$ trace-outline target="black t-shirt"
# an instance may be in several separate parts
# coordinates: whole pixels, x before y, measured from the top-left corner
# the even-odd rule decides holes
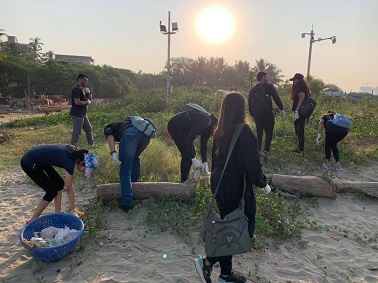
[[[70,175],[73,175],[75,166],[75,158],[69,154],[73,151],[66,145],[52,144],[50,145],[45,145],[34,147],[27,152],[22,158],[25,165],[31,168],[40,167],[42,168],[46,166],[53,166],[65,169]]]
[[[84,118],[87,114],[87,105],[76,105],[74,101],[75,98],[80,100],[81,101],[86,101],[88,100],[83,90],[77,85],[72,89],[71,94],[71,102],[72,106],[69,114],[72,116]]]
[[[293,102],[292,111],[296,111],[297,106],[299,102],[300,97],[299,94],[300,93],[302,92],[305,93],[305,98],[303,99],[305,99],[310,96],[309,95],[308,91],[305,85],[299,85],[295,90],[295,94],[293,98]]]

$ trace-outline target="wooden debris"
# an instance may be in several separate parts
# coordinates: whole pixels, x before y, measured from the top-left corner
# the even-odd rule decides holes
[[[314,176],[291,176],[287,175],[273,174],[272,179],[272,185],[277,188],[285,192],[297,195],[301,195],[321,197],[327,198],[336,199],[337,196],[335,191],[333,191],[332,186],[324,180],[318,177]]]
[[[11,134],[6,134],[5,132],[1,131],[0,132],[0,143],[2,143],[11,139],[14,134],[13,133]]]
[[[372,182],[352,181],[336,180],[332,180],[331,184],[333,188],[336,192],[340,193],[353,192],[351,193],[361,192],[365,193],[367,195],[378,198],[378,182]]]
[[[146,199],[152,197],[165,197],[169,196],[178,199],[186,200],[191,198],[195,192],[195,188],[196,184],[195,181],[189,181],[185,183],[159,182],[136,182],[132,183],[134,199]],[[121,187],[120,183],[112,183],[108,184],[97,185],[97,195],[100,200],[111,200],[115,198],[117,199],[121,198]]]

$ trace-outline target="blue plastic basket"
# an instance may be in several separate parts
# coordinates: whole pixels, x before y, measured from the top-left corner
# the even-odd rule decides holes
[[[57,213],[55,214],[51,214],[39,217],[40,218],[35,219],[29,223],[21,230],[19,234],[19,238],[21,245],[25,247],[30,253],[33,257],[39,260],[51,262],[52,261],[57,261],[69,254],[74,250],[78,243],[84,231],[84,225],[81,219],[75,216],[68,214]],[[52,226],[59,228],[63,228],[67,227],[71,229],[75,229],[79,231],[78,235],[68,242],[64,244],[52,247],[47,247],[41,248],[36,246],[32,248],[30,246],[23,242],[23,239],[30,240],[34,236],[34,232],[39,232],[46,228]]]

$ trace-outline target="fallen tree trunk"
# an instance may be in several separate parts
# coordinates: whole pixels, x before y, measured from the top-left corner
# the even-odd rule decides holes
[[[136,182],[132,183],[134,199],[146,199],[152,197],[171,197],[183,200],[190,199],[195,192],[195,187],[196,183],[194,181],[190,181],[185,183],[159,182]],[[108,184],[97,185],[97,195],[99,199],[104,201],[108,200],[117,199],[121,198],[121,187],[120,183],[112,183]]]
[[[358,192],[362,192],[366,194],[367,195],[378,198],[378,182],[372,182],[352,181],[332,180],[331,184],[334,190],[339,193],[353,192],[354,193]]]
[[[333,191],[332,186],[324,180],[318,177],[314,176],[290,176],[277,174],[273,174],[272,179],[272,185],[282,191],[288,192],[292,194],[299,195],[313,196],[320,197],[335,199],[337,196],[335,191]]]

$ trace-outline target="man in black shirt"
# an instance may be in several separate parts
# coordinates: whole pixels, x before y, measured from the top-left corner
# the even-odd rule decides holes
[[[273,132],[275,121],[273,111],[272,101],[271,98],[273,97],[274,102],[281,111],[284,119],[287,116],[283,108],[283,105],[279,96],[274,86],[267,82],[267,72],[260,71],[256,76],[258,83],[250,90],[248,100],[249,111],[254,120],[256,125],[257,137],[260,152],[262,148],[262,138],[264,131],[266,136],[265,141],[264,151],[262,154],[265,162],[267,162],[268,156],[270,149],[271,143],[273,136]]]
[[[73,120],[73,130],[70,144],[77,146],[82,130],[84,130],[87,139],[88,145],[92,146],[94,142],[93,139],[93,130],[89,120],[87,116],[88,105],[91,103],[92,95],[88,88],[86,87],[88,82],[88,76],[84,74],[79,74],[77,78],[77,85],[72,89],[71,94],[71,104],[72,106],[69,114]]]

